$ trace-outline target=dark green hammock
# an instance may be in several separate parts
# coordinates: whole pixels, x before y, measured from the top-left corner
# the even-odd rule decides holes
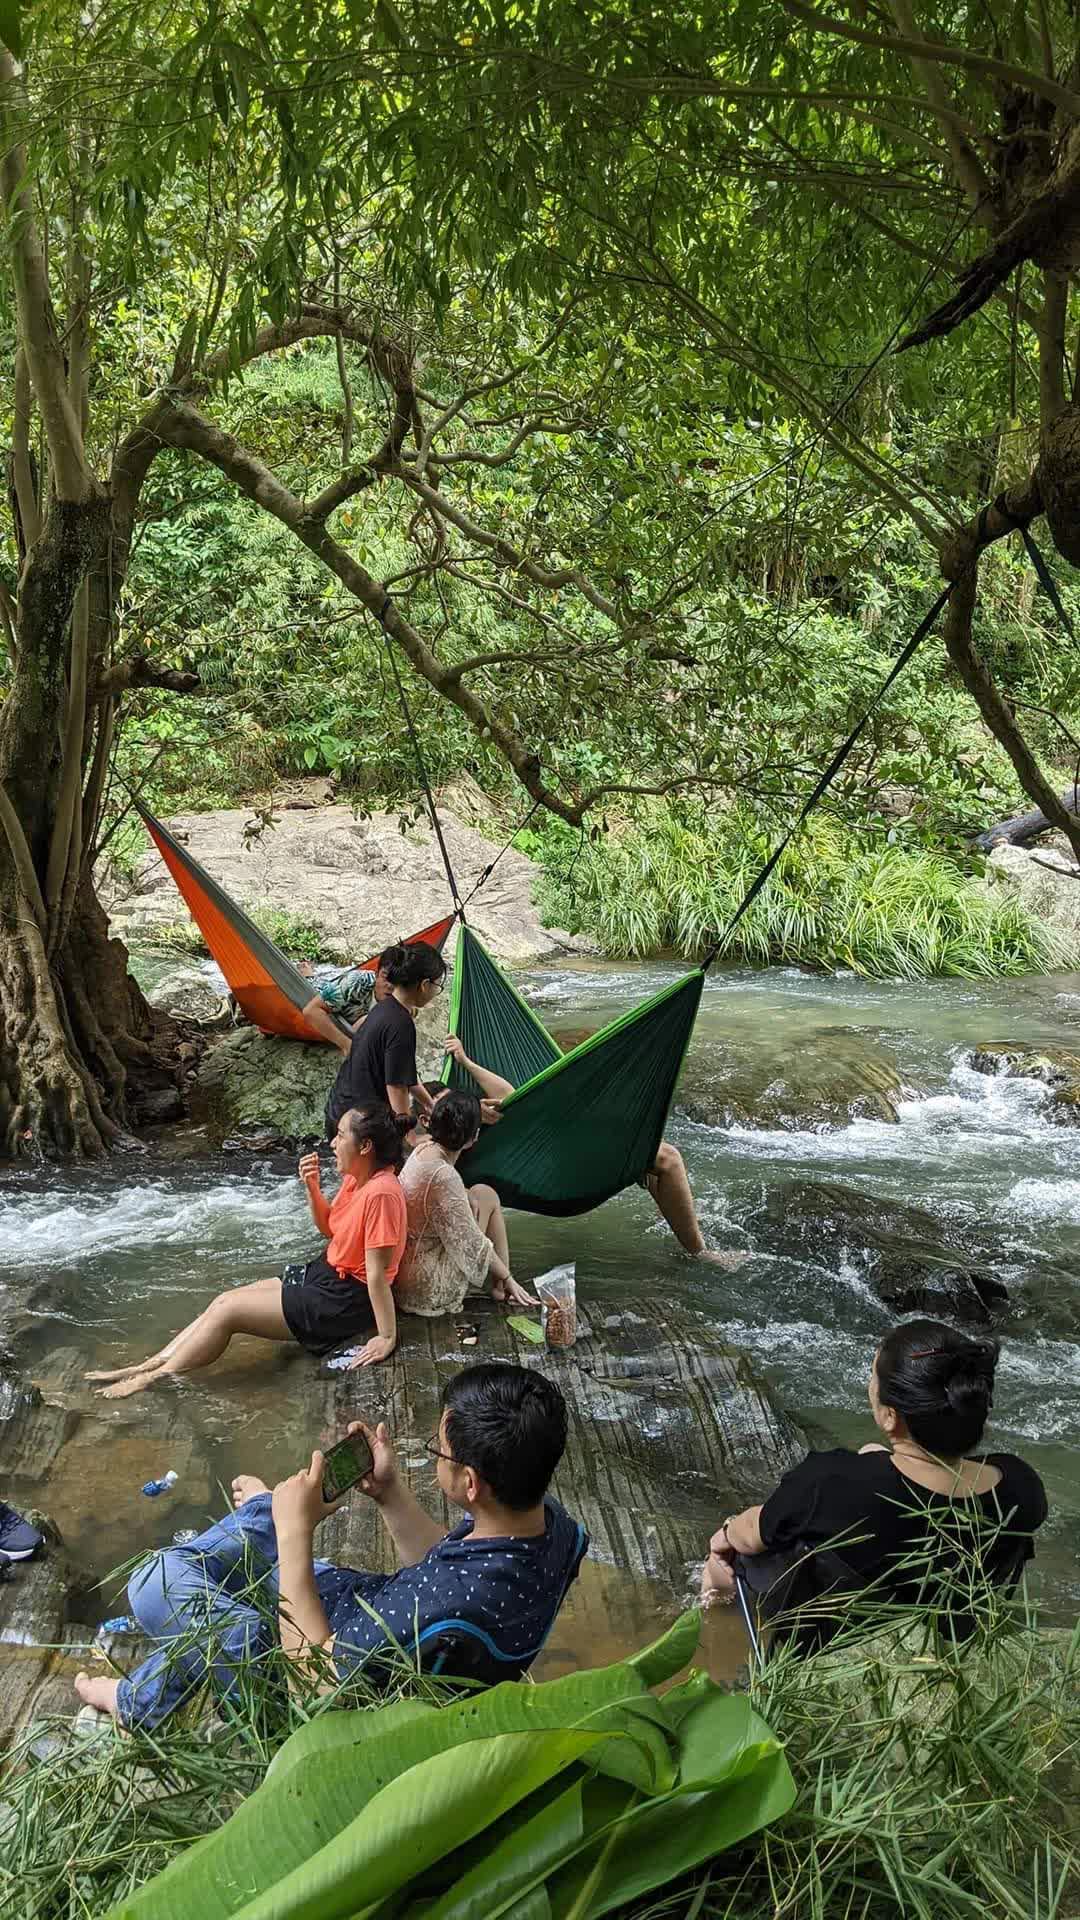
[[[449,1024],[471,1059],[514,1084],[497,1125],[485,1127],[477,1144],[458,1165],[466,1184],[489,1183],[505,1205],[545,1215],[568,1216],[588,1211],[644,1177],[655,1160],[705,982],[703,971],[694,971],[611,1023],[564,1055],[473,934],[462,925],[456,952]],[[449,1059],[443,1076],[448,1084],[477,1090],[471,1078]]]

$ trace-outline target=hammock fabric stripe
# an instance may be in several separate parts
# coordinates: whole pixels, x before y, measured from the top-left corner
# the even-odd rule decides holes
[[[148,834],[161,855],[209,949],[246,1018],[267,1034],[309,1042],[329,1043],[303,1019],[302,1009],[313,996],[313,982],[303,976],[201,865],[153,815],[137,807]],[[411,941],[442,948],[453,922],[452,914],[413,936]],[[350,1031],[345,1022],[331,1015],[343,1032]],[[373,969],[378,956],[362,964]]]
[[[475,1147],[458,1164],[466,1184],[490,1183],[505,1205],[544,1215],[571,1216],[588,1211],[646,1176],[656,1157],[705,984],[703,971],[691,973],[612,1022],[564,1056],[542,1028],[546,1061],[522,1084],[513,1067],[539,1040],[525,1034],[526,1024],[540,1025],[469,929],[463,927],[458,944],[450,1024],[471,1058],[516,1083],[497,1125],[485,1127]]]

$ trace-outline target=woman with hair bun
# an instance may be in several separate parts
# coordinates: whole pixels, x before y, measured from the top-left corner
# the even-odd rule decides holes
[[[991,1407],[998,1350],[996,1342],[974,1339],[938,1322],[918,1318],[895,1327],[880,1343],[871,1368],[868,1391],[872,1416],[883,1438],[854,1451],[843,1448],[811,1453],[785,1475],[768,1500],[728,1519],[711,1540],[702,1582],[705,1601],[732,1594],[737,1569],[756,1593],[770,1597],[764,1612],[790,1611],[832,1593],[873,1588],[875,1596],[903,1605],[935,1598],[949,1573],[977,1564],[990,1584],[1011,1587],[1034,1552],[1034,1534],[1047,1516],[1046,1495],[1038,1474],[1015,1454],[977,1453]],[[832,1636],[842,1623],[835,1602],[798,1630],[799,1645],[807,1652]]]
[[[511,1276],[505,1219],[493,1188],[477,1184],[467,1193],[456,1165],[460,1155],[476,1142],[482,1122],[481,1103],[471,1092],[439,1090],[427,1120],[426,1132],[418,1138],[400,1179],[408,1212],[408,1233],[397,1292],[402,1310],[431,1318],[461,1309],[468,1291],[489,1287],[495,1298],[519,1306],[539,1304]]]

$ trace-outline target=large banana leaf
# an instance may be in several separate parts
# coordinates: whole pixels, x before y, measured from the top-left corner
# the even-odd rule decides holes
[[[281,1749],[263,1784],[225,1825],[206,1837],[115,1911],[117,1920],[230,1920],[249,1900],[287,1875],[353,1820],[389,1781],[441,1751],[502,1734],[569,1728],[633,1736],[599,1743],[593,1762],[649,1790],[663,1789],[672,1771],[666,1722],[632,1665],[620,1663],[535,1686],[509,1682],[440,1710],[411,1703],[325,1716],[299,1729]]]
[[[561,1729],[525,1734],[503,1734],[471,1743],[466,1760],[452,1749],[434,1755],[387,1784],[349,1825],[295,1870],[241,1909],[236,1920],[352,1920],[353,1916],[372,1914],[385,1899],[462,1841],[472,1839],[547,1780],[587,1754],[600,1737],[591,1733]]]
[[[550,1790],[485,1834],[482,1848],[473,1847],[470,1864],[432,1903],[430,1895],[400,1910],[406,1920],[517,1920],[591,1920],[697,1866],[786,1812],[794,1800],[795,1786],[780,1746],[743,1696],[727,1696],[704,1675],[695,1675],[685,1688],[673,1690],[662,1703],[679,1744],[679,1776],[671,1790],[649,1798],[611,1778],[581,1772],[552,1799]]]

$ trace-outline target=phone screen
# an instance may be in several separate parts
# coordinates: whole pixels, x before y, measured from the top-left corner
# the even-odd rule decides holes
[[[328,1504],[340,1497],[358,1483],[360,1479],[371,1471],[374,1463],[370,1446],[362,1433],[357,1433],[334,1445],[324,1456],[322,1488],[323,1498]]]

